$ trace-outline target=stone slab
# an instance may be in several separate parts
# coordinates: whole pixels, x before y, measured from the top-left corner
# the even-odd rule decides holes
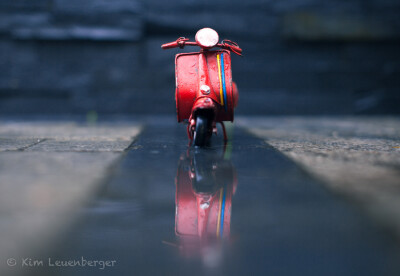
[[[121,156],[116,153],[99,153],[11,152],[1,152],[0,157],[0,207],[1,211],[0,220],[0,256],[1,262],[0,271],[17,272],[21,267],[7,271],[12,268],[6,266],[6,259],[13,258],[19,261],[23,258],[30,257],[32,253],[38,254],[42,250],[51,246],[57,239],[57,235],[59,235],[74,221],[76,208],[83,205],[93,193],[101,181],[107,174],[107,168]]]
[[[51,139],[67,141],[113,141],[117,140],[126,141],[131,141],[132,137],[138,134],[139,129],[138,125],[134,123],[106,124],[91,124],[79,123],[71,121],[54,122],[46,121],[29,122],[17,121],[5,121],[0,123],[0,137],[7,138],[26,138]]]
[[[253,118],[241,118],[237,120],[240,125],[245,127],[252,133],[265,139],[268,143],[294,161],[310,174],[319,179],[332,191],[345,197],[359,205],[381,223],[391,229],[400,237],[400,119],[392,117],[271,117],[257,117]]]
[[[128,148],[132,141],[117,140],[113,141],[76,141],[54,140],[47,140],[43,142],[32,146],[26,149],[28,151],[39,151],[62,152],[121,152]]]
[[[34,139],[36,138],[28,139],[22,139],[4,138],[0,138],[0,152],[4,151],[8,151],[23,150],[27,148],[43,141],[43,139]]]
[[[123,155],[122,153],[134,140],[141,130],[138,124],[119,123],[90,125],[71,121],[23,121],[2,121],[0,127],[0,275],[20,275],[22,270],[21,262],[23,258],[40,255],[43,250],[49,250],[57,244],[57,238],[70,228],[78,217],[77,210],[87,203],[113,171],[115,165]],[[5,261],[13,257],[17,262],[16,267],[7,266]]]

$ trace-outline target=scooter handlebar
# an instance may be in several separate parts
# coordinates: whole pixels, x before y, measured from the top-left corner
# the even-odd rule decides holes
[[[230,49],[234,52],[240,55],[242,54],[242,49],[240,47],[234,46],[230,46]]]
[[[237,43],[233,42],[229,40],[223,40],[222,43],[217,44],[217,48],[218,47],[231,51],[240,56],[242,55],[242,50]]]
[[[169,49],[178,47],[178,43],[179,42],[175,41],[173,42],[162,44],[161,48],[164,49]]]
[[[164,49],[169,49],[178,47],[183,48],[185,47],[183,46],[201,46],[196,43],[198,42],[190,42],[188,38],[180,37],[182,38],[179,38],[175,41],[168,43],[162,44],[161,48]],[[219,43],[215,46],[225,49],[229,50],[233,52],[238,55],[242,55],[242,49],[235,43],[228,40],[224,40],[223,43]]]
[[[190,39],[183,37],[181,37],[176,40],[176,41],[168,43],[162,45],[161,48],[166,49],[174,48],[178,47],[182,48],[186,45],[191,45],[194,43],[187,41]],[[196,42],[195,45],[197,45]]]

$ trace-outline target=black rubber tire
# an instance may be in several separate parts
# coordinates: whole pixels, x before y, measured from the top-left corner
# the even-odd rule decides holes
[[[193,140],[193,145],[197,147],[202,147],[206,146],[207,143],[209,138],[209,118],[206,116],[202,115],[198,115],[196,119],[196,127]]]

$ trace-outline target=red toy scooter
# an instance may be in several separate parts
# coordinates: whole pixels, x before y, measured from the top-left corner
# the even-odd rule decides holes
[[[236,85],[232,80],[230,51],[240,56],[243,50],[234,42],[227,40],[218,43],[219,37],[216,31],[210,28],[203,28],[197,32],[195,38],[196,42],[190,42],[189,39],[182,37],[173,42],[164,44],[160,47],[166,49],[178,47],[183,48],[187,45],[192,46],[201,46],[200,52],[185,53],[177,54],[175,60],[176,86],[176,94],[175,94],[178,122],[188,122],[188,136],[195,146],[205,146],[208,142],[212,134],[217,132],[216,123],[221,123],[224,134],[224,139],[227,140],[226,132],[223,121],[233,121],[234,109],[237,105],[238,99],[238,91]],[[222,50],[211,51],[209,50],[217,46]]]

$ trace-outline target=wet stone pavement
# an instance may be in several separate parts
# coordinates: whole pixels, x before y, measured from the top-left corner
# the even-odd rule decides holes
[[[355,148],[343,150],[340,157],[325,155],[318,167],[319,173],[314,173],[308,161],[313,154],[322,154],[306,140],[328,144],[327,139],[340,139],[343,132],[340,127],[346,120],[323,120],[301,125],[301,118],[287,118],[286,122],[275,118],[251,118],[253,128],[247,129],[249,118],[239,118],[235,126],[229,125],[230,143],[223,145],[221,135],[214,138],[211,147],[204,149],[188,148],[184,125],[178,125],[172,117],[155,123],[151,119],[121,121],[88,126],[83,123],[42,123],[3,122],[0,127],[0,141],[2,213],[0,217],[1,241],[0,254],[2,275],[247,275],[398,275],[400,251],[394,212],[386,212],[388,204],[377,213],[370,210],[364,196],[370,196],[375,206],[380,206],[374,198],[382,198],[376,189],[367,189],[370,193],[359,193],[342,188],[346,183],[355,187],[360,179],[354,176],[347,177],[341,166],[336,178],[339,188],[331,184],[335,179],[323,166],[324,162],[331,164],[346,162],[346,151],[354,157],[352,163],[357,164],[357,152],[362,155],[363,151]],[[380,135],[379,143],[388,142],[386,163],[378,165],[388,169],[385,189],[391,187],[392,198],[396,197],[398,151],[398,121],[381,119],[382,132],[371,136],[367,123],[363,124],[366,131],[354,133],[348,130],[346,136],[341,138],[342,148],[347,138],[368,139],[373,148],[375,138]],[[23,265],[23,258],[44,261],[41,265]],[[366,163],[359,163],[370,170],[378,164],[361,157]],[[327,135],[329,128],[338,131],[335,135]],[[387,215],[394,223],[385,223],[388,219],[378,219]],[[374,147],[374,151],[381,152],[383,157],[385,150]],[[291,127],[289,122],[293,122],[292,132],[284,132]],[[17,264],[6,263],[11,257]],[[318,124],[327,131],[318,131]],[[295,158],[287,153],[296,152]],[[350,120],[345,125],[351,129]]]

